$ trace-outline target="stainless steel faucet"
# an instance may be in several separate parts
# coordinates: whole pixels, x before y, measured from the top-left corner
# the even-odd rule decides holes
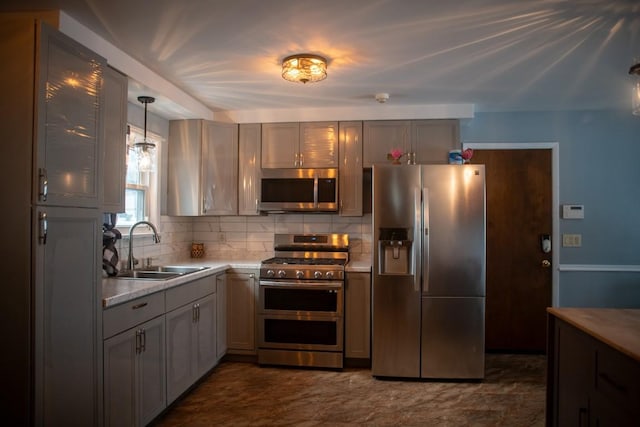
[[[133,255],[133,232],[136,227],[142,224],[146,224],[152,229],[153,233],[153,237],[155,244],[160,243],[160,236],[157,231],[156,227],[151,222],[145,221],[139,221],[131,226],[129,233],[129,247],[128,260],[127,265],[129,270],[134,270],[134,268],[136,261]]]

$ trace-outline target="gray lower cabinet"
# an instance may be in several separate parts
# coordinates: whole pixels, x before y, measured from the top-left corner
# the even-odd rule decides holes
[[[138,426],[148,424],[171,403],[186,391],[199,379],[216,365],[226,352],[226,289],[225,273],[204,277],[109,308],[103,311],[104,349],[104,384],[105,424],[115,426]]]
[[[256,355],[256,308],[258,287],[258,283],[257,279],[258,275],[256,271],[242,270],[233,270],[226,275],[227,289],[227,308],[228,312],[227,323],[227,342],[229,354],[250,355]]]
[[[162,314],[164,309],[164,295],[160,293],[149,297],[141,298],[105,311],[105,336],[122,326],[150,317],[152,318],[114,335],[104,341],[104,382],[105,426],[145,426],[166,408],[165,376],[165,318]]]
[[[226,274],[222,273],[216,276],[216,281],[217,309],[216,313],[217,317],[216,326],[216,361],[218,362],[223,358],[227,351],[227,291]]]
[[[216,282],[216,276],[208,276],[183,285],[166,290],[167,360],[167,396],[169,404],[183,393],[205,373],[216,365],[217,360],[216,341],[217,307]]]
[[[370,273],[350,272],[346,274],[345,289],[345,358],[353,358],[370,359],[371,313],[371,277]]]

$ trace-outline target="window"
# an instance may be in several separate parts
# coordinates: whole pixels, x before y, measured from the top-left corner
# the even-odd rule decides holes
[[[117,223],[120,228],[126,228],[131,226],[137,222],[144,220],[153,222],[157,215],[157,208],[156,198],[158,159],[157,154],[160,150],[161,139],[158,135],[151,134],[147,130],[147,141],[156,144],[155,153],[151,156],[153,163],[152,171],[146,172],[142,172],[138,170],[138,160],[136,150],[128,150],[125,198],[125,212],[118,214]],[[130,147],[137,141],[143,140],[143,130],[129,125],[127,136],[127,146]]]

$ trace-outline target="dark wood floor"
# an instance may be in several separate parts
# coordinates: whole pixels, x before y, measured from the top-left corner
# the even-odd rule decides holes
[[[336,371],[267,367],[260,367],[252,363],[222,362],[207,378],[156,421],[157,426],[254,426],[293,425],[297,426],[340,425],[463,426],[543,426],[545,410],[545,355],[518,355],[488,354],[486,361],[486,378],[477,382],[379,380],[372,377],[370,370],[352,368]]]

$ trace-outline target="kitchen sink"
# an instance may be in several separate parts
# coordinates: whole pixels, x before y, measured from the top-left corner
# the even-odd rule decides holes
[[[169,266],[152,266],[133,270],[123,271],[118,274],[115,278],[122,279],[153,280],[166,280],[185,275],[209,269],[211,267],[191,267]]]
[[[148,272],[167,273],[172,273],[180,275],[192,273],[209,269],[209,267],[196,267],[174,266],[152,266],[138,269],[136,271]]]

